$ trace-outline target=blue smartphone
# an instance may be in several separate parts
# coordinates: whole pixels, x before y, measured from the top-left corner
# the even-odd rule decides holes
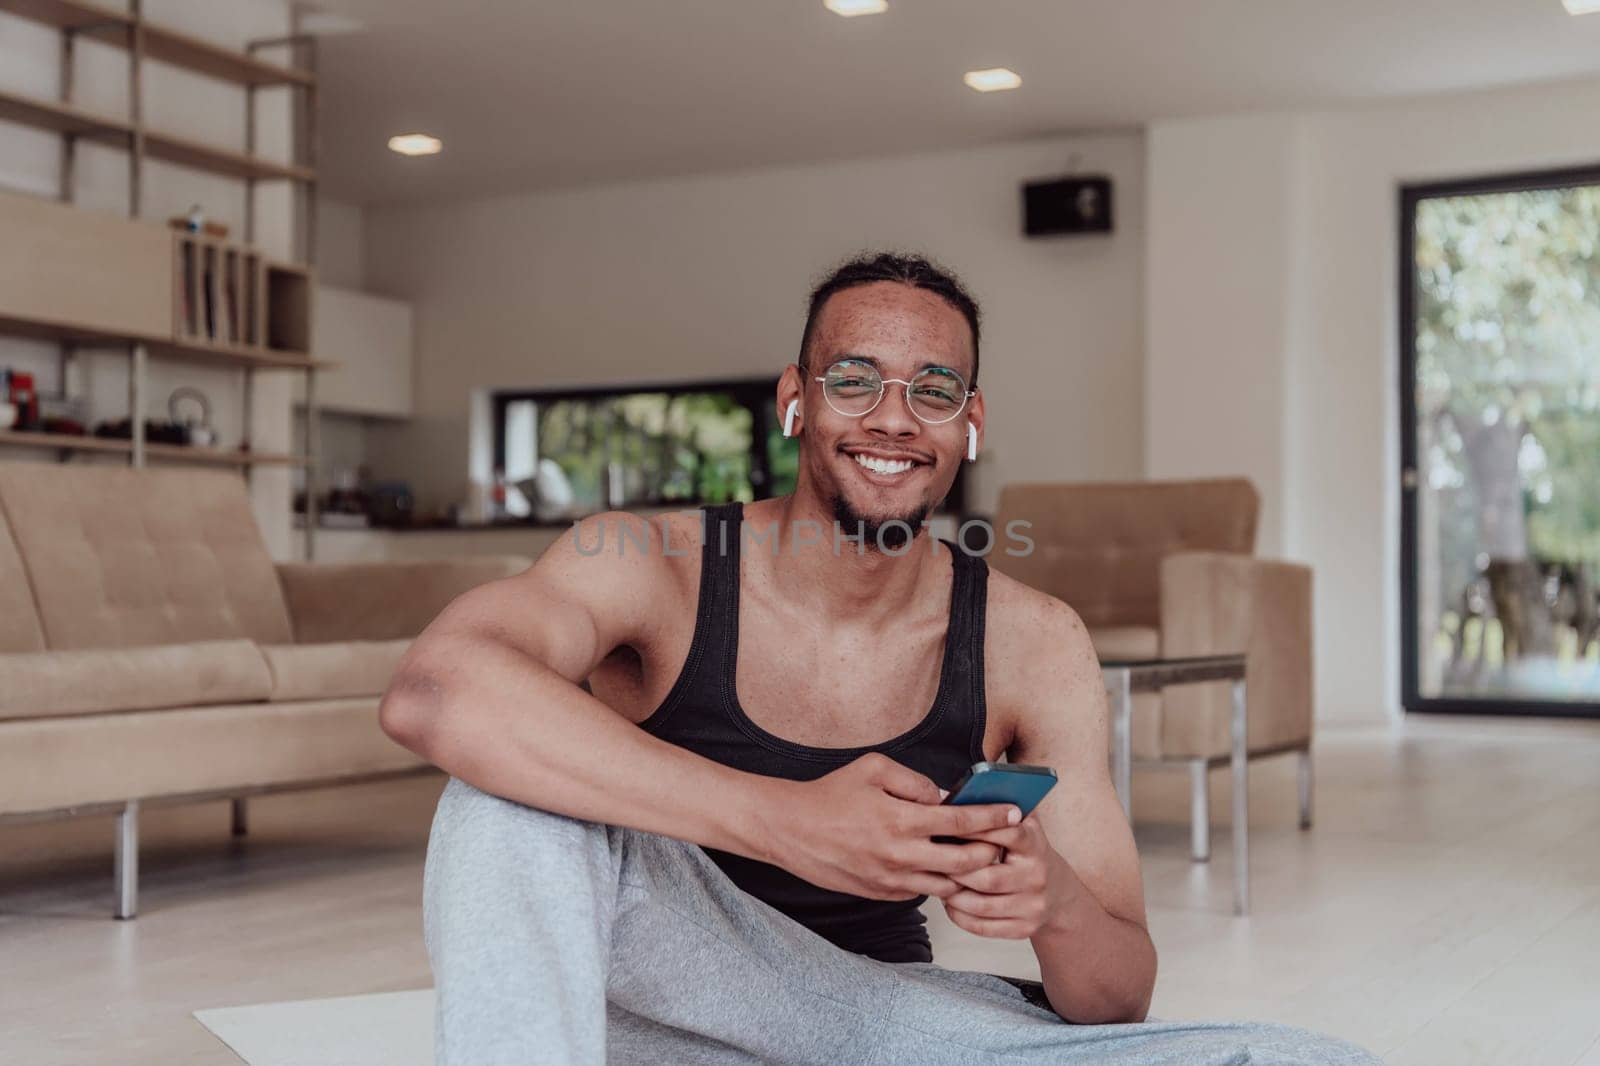
[[[1018,807],[1025,819],[1056,783],[1057,775],[1053,768],[1022,764],[980,762],[973,765],[950,791],[942,803],[950,805],[1009,803]],[[936,843],[961,843],[960,838],[934,837]]]

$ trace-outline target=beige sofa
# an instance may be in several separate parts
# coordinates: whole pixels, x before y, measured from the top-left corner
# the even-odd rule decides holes
[[[378,726],[376,705],[407,643],[453,598],[474,585],[523,570],[532,560],[515,555],[444,561],[334,565],[273,563],[254,521],[242,478],[228,472],[0,462],[0,822],[74,814],[117,812],[117,917],[136,913],[138,810],[143,803],[234,797],[235,832],[243,832],[244,795],[374,778],[424,769],[419,758],[389,740]]]
[[[996,526],[1026,519],[1036,549],[1027,557],[990,556],[997,569],[1064,600],[1080,614],[1102,661],[1245,652],[1249,758],[1292,752],[1299,753],[1301,826],[1310,825],[1312,712],[1312,578],[1306,565],[1254,557],[1260,498],[1249,480],[1231,478],[1187,481],[1010,485],[1002,488]],[[1132,701],[1131,744],[1135,764],[1188,766],[1191,777],[1193,856],[1202,861],[1209,856],[1208,771],[1228,762],[1231,746],[1230,685],[1222,682],[1175,687],[1159,694],[1135,694]]]

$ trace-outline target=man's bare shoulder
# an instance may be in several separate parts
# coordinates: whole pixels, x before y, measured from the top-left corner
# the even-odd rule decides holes
[[[986,617],[985,649],[986,685],[991,703],[1018,714],[1059,712],[1062,694],[1079,690],[1083,684],[1101,685],[1098,664],[1087,628],[1076,611],[1063,601],[991,569]]]
[[[1075,645],[1090,643],[1088,631],[1077,612],[1064,601],[991,569],[988,583],[987,640],[1021,652],[1056,656]]]
[[[677,512],[646,516],[623,511],[609,511],[585,517],[571,525],[541,557],[533,571],[544,570],[549,576],[580,575],[583,580],[635,585],[639,593],[663,583],[673,586],[698,578],[703,523],[696,514]]]

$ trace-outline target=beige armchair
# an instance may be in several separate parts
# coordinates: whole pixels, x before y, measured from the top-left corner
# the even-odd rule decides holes
[[[1311,572],[1303,565],[1253,557],[1260,498],[1248,479],[1009,485],[1002,490],[996,526],[1024,519],[1036,548],[1025,558],[996,553],[989,558],[996,569],[1065,601],[1081,615],[1102,660],[1191,656],[1242,652],[1246,654],[1249,758],[1295,752],[1299,760],[1300,825],[1310,827],[1312,711]],[[1197,862],[1209,858],[1208,772],[1229,762],[1231,693],[1226,682],[1182,686],[1133,697],[1131,740],[1135,765],[1187,765],[1191,776],[1192,851]]]

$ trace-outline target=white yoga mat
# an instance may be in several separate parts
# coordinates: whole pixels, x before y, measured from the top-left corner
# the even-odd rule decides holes
[[[208,1009],[194,1012],[194,1017],[250,1066],[432,1066],[434,994],[431,989]]]

